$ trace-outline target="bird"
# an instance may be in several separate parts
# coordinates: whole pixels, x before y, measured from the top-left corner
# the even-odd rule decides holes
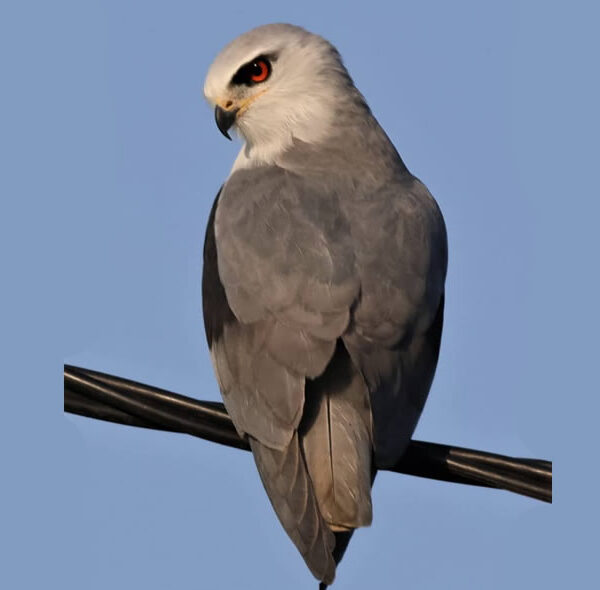
[[[292,24],[262,24],[234,39],[220,51],[208,69],[204,87],[205,98],[214,109],[215,125],[228,139],[234,130],[244,143],[216,197],[209,216],[204,243],[202,289],[205,332],[217,381],[227,410],[239,435],[248,441],[262,482],[277,517],[322,589],[331,584],[354,529],[372,524],[371,490],[377,470],[393,466],[403,456],[418,421],[434,377],[441,342],[447,262],[447,232],[440,208],[424,184],[411,174],[354,83],[337,49],[327,39]]]

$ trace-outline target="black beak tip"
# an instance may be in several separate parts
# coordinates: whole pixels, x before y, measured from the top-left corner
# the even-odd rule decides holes
[[[225,137],[231,141],[231,137],[228,132],[228,131],[235,122],[236,116],[239,109],[226,110],[221,107],[217,105],[215,108],[215,118],[216,124],[219,130]]]

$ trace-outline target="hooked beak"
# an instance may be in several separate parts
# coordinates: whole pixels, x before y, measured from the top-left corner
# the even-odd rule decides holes
[[[217,105],[215,108],[215,118],[216,124],[221,133],[227,138],[231,141],[231,138],[228,131],[235,122],[236,116],[239,110],[238,108],[227,110]]]

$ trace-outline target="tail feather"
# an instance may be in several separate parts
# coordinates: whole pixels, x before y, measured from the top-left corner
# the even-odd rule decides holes
[[[322,514],[334,531],[347,531],[362,526],[370,525],[372,518],[371,493],[372,475],[372,443],[370,419],[369,394],[363,378],[353,365],[343,345],[339,342],[336,352],[326,372],[316,380],[307,383],[306,388],[304,416],[300,428],[301,441],[308,469]]]
[[[369,525],[372,519],[371,488],[374,471],[372,463],[372,438],[369,393],[361,374],[356,370],[342,342],[338,341],[335,353],[325,372],[319,378],[306,381],[303,419],[285,450],[272,449],[249,436],[251,448],[264,486],[281,523],[303,557],[310,570],[321,583],[321,590],[333,582],[337,565],[342,558],[355,528]]]
[[[275,511],[285,530],[300,552],[313,575],[327,585],[334,581],[336,564],[333,555],[335,544],[335,536],[321,515],[296,432],[287,448],[281,451],[267,447],[251,437],[249,439],[252,450],[262,481]]]

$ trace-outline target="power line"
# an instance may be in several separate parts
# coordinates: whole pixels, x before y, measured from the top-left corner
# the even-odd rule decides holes
[[[222,403],[202,401],[134,381],[79,367],[64,365],[64,396],[65,412],[126,425],[187,434],[243,450],[250,450],[247,442],[239,437]],[[438,480],[502,489],[547,502],[552,502],[552,463],[546,460],[515,458],[464,448],[412,440],[400,461],[390,471]]]

